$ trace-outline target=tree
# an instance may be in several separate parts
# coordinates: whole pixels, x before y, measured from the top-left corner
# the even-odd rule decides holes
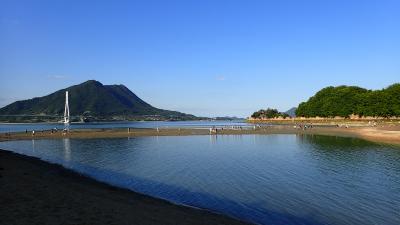
[[[251,117],[254,118],[258,119],[265,118],[274,118],[281,117],[285,118],[290,117],[288,114],[280,112],[276,109],[268,108],[266,110],[262,109],[253,113]]]
[[[308,101],[300,103],[296,111],[296,116],[313,117],[319,116],[324,117],[336,117],[334,116],[348,117],[353,114],[361,116],[379,116],[383,117],[400,116],[400,84],[393,84],[385,89],[373,91],[354,86],[344,86],[332,87],[332,86],[324,88],[319,91],[313,96],[308,99]]]

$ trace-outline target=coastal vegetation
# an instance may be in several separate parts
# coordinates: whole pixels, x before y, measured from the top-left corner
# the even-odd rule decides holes
[[[319,91],[305,102],[300,103],[296,111],[296,116],[301,117],[326,117],[330,118],[338,116],[341,117],[348,118],[353,115],[361,117],[371,116],[372,117],[400,117],[400,84],[394,84],[382,90],[369,90],[355,86],[350,86],[326,87]]]
[[[400,117],[400,83],[397,83],[380,90],[370,90],[355,86],[346,86],[344,85],[335,87],[331,86],[324,88],[319,91],[305,102],[300,103],[297,108],[293,108],[284,113],[277,110],[269,108],[265,110],[260,110],[251,114],[251,119],[284,119],[288,117],[313,118],[321,117],[322,118],[366,118],[370,117],[377,118],[387,118]]]
[[[262,109],[258,111],[253,113],[251,117],[255,119],[259,119],[266,118],[270,119],[273,118],[286,118],[290,116],[286,113],[280,112],[276,109],[268,108],[266,109]]]

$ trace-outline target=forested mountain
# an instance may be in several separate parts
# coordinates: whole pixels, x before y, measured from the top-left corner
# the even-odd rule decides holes
[[[32,99],[19,101],[15,102],[0,109],[0,115],[55,115],[62,116],[64,111],[65,97],[65,91],[69,91],[69,100],[70,112],[72,116],[89,116],[93,118],[112,119],[118,118],[121,119],[145,119],[178,120],[197,119],[195,116],[174,111],[165,110],[156,108],[145,102],[123,85],[106,85],[94,80],[89,81],[60,90],[43,97],[37,97]]]

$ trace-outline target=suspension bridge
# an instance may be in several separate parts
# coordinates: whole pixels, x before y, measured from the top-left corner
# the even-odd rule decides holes
[[[71,120],[77,119],[77,120],[81,119],[81,116],[72,116],[70,115],[69,104],[68,91],[66,91],[65,96],[65,100],[64,113],[63,115],[59,115],[55,114],[54,115],[46,114],[41,114],[37,115],[31,114],[23,114],[11,115],[13,114],[0,115],[0,118],[13,118],[11,117],[20,118],[29,118],[36,119],[34,118],[41,119],[57,119],[57,121],[64,124],[65,128],[65,129],[69,129],[69,127]]]

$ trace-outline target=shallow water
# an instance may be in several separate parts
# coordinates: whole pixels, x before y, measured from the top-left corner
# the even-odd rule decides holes
[[[71,129],[91,129],[114,128],[154,128],[161,127],[159,128],[177,127],[186,128],[184,127],[197,128],[208,128],[214,126],[218,127],[233,126],[251,126],[243,120],[237,120],[235,121],[143,121],[121,122],[100,122],[78,123],[72,123],[70,126]],[[0,123],[0,133],[13,132],[19,132],[27,130],[29,131],[36,130],[49,130],[55,128],[60,129],[64,129],[64,124],[60,123],[17,123],[13,124],[7,123]]]
[[[0,148],[12,150],[19,153],[39,157],[45,160],[58,163],[103,181],[140,192],[175,202],[209,209],[260,224],[377,224],[400,225],[400,148],[374,144],[359,139],[309,135],[229,135],[223,136],[140,137],[115,139],[69,139],[14,141],[0,143]]]

